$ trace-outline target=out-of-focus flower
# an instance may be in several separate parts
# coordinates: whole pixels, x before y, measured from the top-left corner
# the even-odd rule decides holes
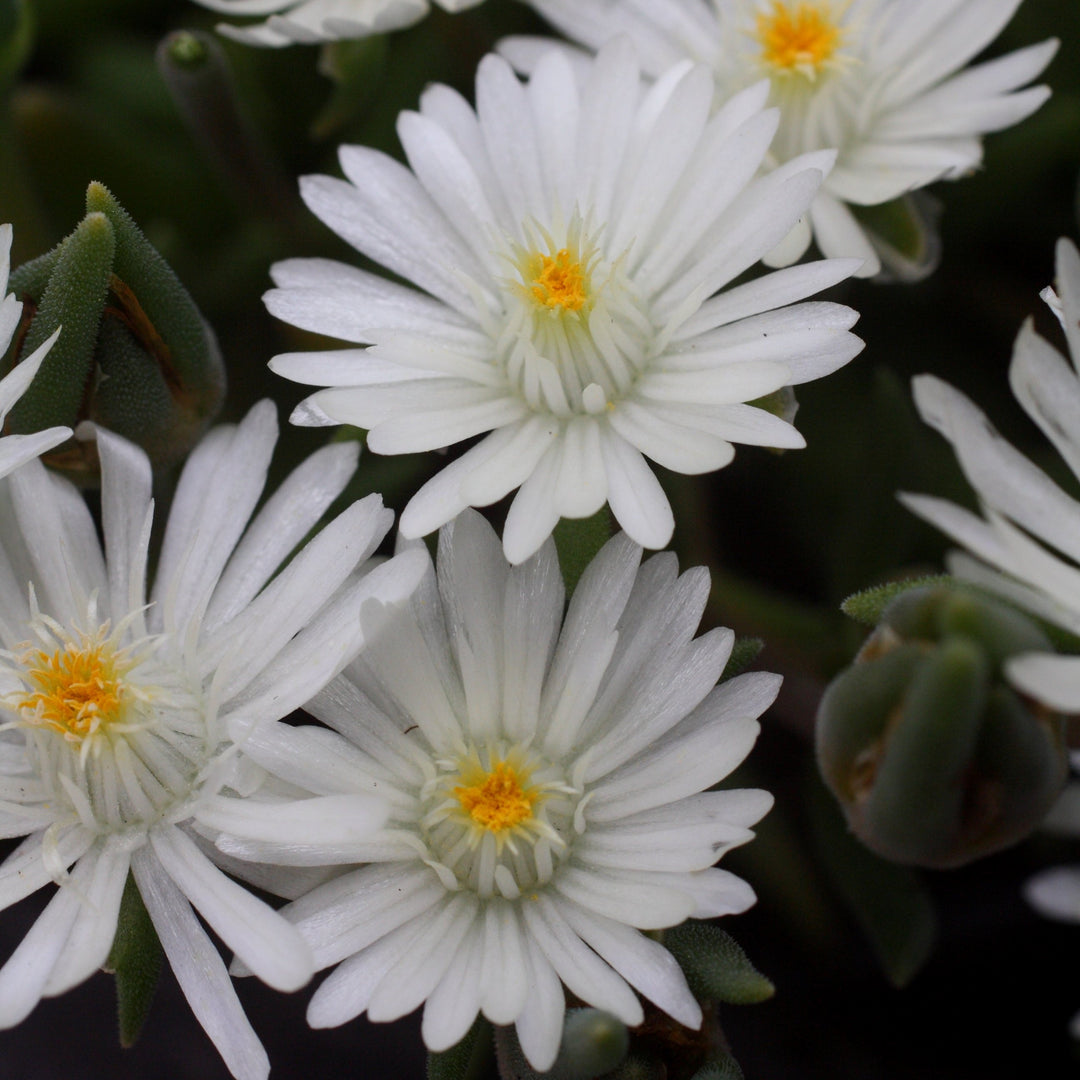
[[[914,399],[922,417],[952,443],[963,471],[979,497],[982,516],[931,496],[903,495],[904,504],[965,547],[968,553],[952,553],[947,564],[953,573],[998,593],[1020,607],[1075,634],[1080,634],[1080,503],[998,435],[983,414],[965,396],[935,377],[925,375],[914,379]],[[1057,248],[1057,294],[1046,294],[1061,319],[1073,366],[1027,322],[1017,337],[1009,375],[1015,397],[1052,443],[1074,474],[1080,477],[1080,381],[1076,368],[1080,361],[1080,256],[1071,241],[1061,240]],[[1080,711],[1080,656],[1039,653],[1015,657],[1005,667],[1013,685],[1052,708],[1071,713]]]
[[[42,431],[22,435],[0,434],[0,477],[4,476],[23,463],[56,446],[72,435],[69,427],[52,427]],[[12,238],[11,224],[0,225],[0,298],[0,358],[6,353],[20,322],[22,304],[13,293],[6,293],[10,266],[10,250]],[[11,408],[26,391],[58,334],[59,329],[0,381],[0,432]]]
[[[301,190],[311,210],[363,253],[421,288],[423,292],[326,259],[298,259],[276,264],[266,306],[296,326],[371,347],[277,356],[272,370],[300,382],[332,387],[308,398],[292,416],[298,424],[350,423],[366,429],[371,450],[389,454],[435,449],[491,432],[416,493],[400,519],[404,536],[422,537],[469,507],[491,504],[521,486],[505,520],[504,551],[513,564],[532,556],[560,518],[589,517],[607,502],[627,535],[647,548],[666,545],[675,527],[669,503],[645,456],[673,471],[697,475],[730,463],[736,442],[796,448],[805,442],[788,422],[748,403],[787,386],[823,376],[850,360],[863,344],[848,332],[856,313],[832,303],[795,303],[851,274],[853,260],[814,263],[717,293],[781,240],[808,206],[833,158],[831,151],[799,157],[754,181],[776,127],[777,113],[763,108],[768,84],[760,84],[713,111],[714,85],[708,69],[683,62],[645,89],[628,41],[603,49],[580,85],[564,54],[552,50],[523,87],[503,59],[489,55],[478,69],[476,111],[445,85],[426,90],[419,111],[401,114],[398,129],[412,171],[373,149],[343,146],[339,157],[347,179],[304,177]]]
[[[934,377],[924,375],[914,380],[915,400],[922,417],[952,442],[962,469],[979,496],[983,516],[931,496],[904,495],[904,504],[968,549],[949,555],[950,570],[1075,635],[1080,631],[1080,503],[998,435],[984,415],[966,397]],[[1062,323],[1071,362],[1026,324],[1018,335],[1009,372],[1012,391],[1023,408],[1049,439],[1075,476],[1080,476],[1080,255],[1072,241],[1061,239],[1056,250],[1056,291],[1047,288],[1042,295]],[[1080,656],[1033,651],[1007,662],[1006,671],[1013,684],[1036,700],[1067,713],[1080,712]],[[1045,916],[1080,923],[1080,868],[1061,867],[1038,874],[1026,886],[1027,899]],[[1071,783],[1047,821],[1059,830],[1080,835],[1080,785]],[[1080,1012],[1070,1025],[1075,1038],[1080,1038]],[[1073,768],[1080,768],[1080,756],[1073,752]]]
[[[734,638],[726,628],[693,638],[709,592],[709,574],[701,567],[679,576],[674,554],[659,554],[640,567],[641,549],[621,535],[608,543],[582,576],[563,621],[563,585],[552,541],[523,565],[508,567],[493,531],[479,515],[467,510],[440,533],[438,566],[413,597],[411,616],[394,619],[362,656],[306,707],[336,733],[275,723],[252,733],[245,750],[283,781],[323,796],[378,792],[392,805],[388,825],[368,843],[342,847],[312,831],[309,844],[289,847],[222,836],[217,844],[233,856],[298,863],[366,862],[282,909],[312,945],[318,967],[340,964],[311,999],[309,1022],[318,1027],[339,1025],[365,1011],[371,1020],[393,1020],[424,1004],[423,1036],[430,1049],[443,1050],[461,1040],[479,1011],[498,1025],[513,1024],[532,1067],[549,1069],[559,1048],[565,1006],[562,983],[580,999],[637,1026],[644,1015],[634,988],[687,1027],[698,1027],[702,1014],[675,959],[642,931],[746,910],[755,900],[748,884],[714,865],[724,851],[747,840],[773,799],[763,790],[710,790],[748,754],[781,679],[769,673],[744,673],[716,687]]]
[[[269,16],[264,23],[248,26],[219,24],[217,30],[224,35],[250,45],[278,47],[294,44],[315,44],[326,41],[361,38],[407,27],[421,20],[430,10],[429,0],[196,0],[206,8],[234,17]],[[438,6],[452,13],[478,5],[483,0],[435,0]]]
[[[532,6],[572,39],[596,50],[617,34],[632,38],[646,71],[654,78],[684,57],[710,65],[716,74],[720,100],[764,77],[771,82],[770,102],[780,107],[782,119],[766,164],[783,163],[804,152],[832,147],[839,151],[838,159],[806,216],[767,260],[779,266],[798,259],[813,239],[826,256],[855,256],[865,261],[858,273],[867,277],[880,271],[880,251],[852,208],[886,203],[940,179],[958,179],[981,164],[981,134],[1010,126],[1032,113],[1050,95],[1046,86],[1019,90],[1043,70],[1057,47],[1053,39],[963,71],[970,60],[995,39],[1022,0],[590,0],[529,0]],[[527,71],[551,44],[541,39],[511,39],[499,48]]]
[[[239,797],[262,776],[227,733],[230,723],[274,721],[307,700],[344,666],[388,605],[401,601],[419,581],[425,562],[414,554],[358,574],[392,520],[376,495],[352,506],[319,533],[281,570],[281,564],[342,489],[355,467],[355,448],[339,445],[322,450],[296,469],[249,524],[263,487],[277,431],[274,407],[263,402],[237,427],[214,428],[193,451],[176,490],[152,589],[147,595],[147,548],[153,510],[149,461],[141,450],[106,430],[78,432],[96,437],[103,470],[102,505],[104,551],[84,501],[72,486],[32,460],[0,483],[0,763],[0,836],[27,838],[0,867],[0,907],[6,907],[53,881],[60,888],[0,972],[0,1027],[15,1025],[45,996],[60,994],[102,966],[113,942],[122,892],[130,869],[172,968],[193,1009],[235,1076],[253,1080],[268,1075],[267,1057],[244,1015],[220,956],[191,908],[268,984],[289,991],[305,983],[313,971],[311,952],[293,926],[218,870],[197,831],[227,827],[238,834],[284,836],[317,813],[331,834],[363,835],[381,823],[385,810],[368,795],[263,806],[254,818]]]

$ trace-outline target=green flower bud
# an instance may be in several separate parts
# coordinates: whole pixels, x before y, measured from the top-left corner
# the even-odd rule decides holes
[[[87,191],[87,214],[72,233],[51,251],[12,272],[9,287],[23,301],[22,324],[1,370],[6,372],[62,326],[64,331],[44,361],[33,384],[8,415],[6,431],[24,434],[56,425],[75,426],[89,420],[131,439],[145,450],[156,467],[171,464],[187,452],[219,410],[224,394],[224,371],[216,339],[180,281],[109,192],[100,183],[91,183]],[[95,484],[98,474],[95,443],[72,440],[43,456],[45,461],[83,484]]]
[[[949,584],[912,589],[893,600],[852,666],[833,679],[822,700],[817,719],[817,755],[823,777],[842,807],[852,830],[871,850],[895,862],[939,868],[957,866],[1020,841],[1038,825],[1057,797],[1068,770],[1062,717],[1015,691],[1003,678],[1003,662],[1016,653],[1053,650],[1049,640],[1030,619],[1003,604]]]

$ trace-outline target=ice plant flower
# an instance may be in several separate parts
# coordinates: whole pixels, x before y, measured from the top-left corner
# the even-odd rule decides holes
[[[1077,635],[1080,628],[1080,503],[998,435],[982,412],[957,390],[926,374],[914,380],[915,401],[922,417],[952,443],[963,471],[980,499],[982,516],[938,498],[922,495],[902,495],[906,505],[968,550],[951,554],[947,565],[954,574],[988,588],[1035,615]],[[1069,240],[1060,240],[1056,251],[1057,293],[1044,293],[1062,322],[1072,364],[1027,323],[1017,336],[1009,375],[1013,394],[1076,475],[1080,476],[1080,257]],[[1014,685],[1037,700],[1066,713],[1080,712],[1080,656],[1027,654],[1011,660],[1005,669]]]
[[[698,474],[729,464],[735,442],[797,448],[805,442],[788,422],[748,402],[832,371],[856,355],[862,343],[849,332],[856,313],[832,303],[796,303],[852,273],[853,260],[816,263],[717,292],[773,248],[806,210],[833,158],[830,151],[800,157],[754,181],[776,127],[778,113],[763,108],[767,83],[747,90],[713,112],[714,79],[705,67],[681,63],[645,89],[629,42],[602,49],[580,86],[565,55],[553,49],[523,86],[503,59],[488,55],[478,68],[476,112],[448,86],[431,86],[417,111],[402,113],[397,128],[412,170],[371,149],[346,145],[339,155],[347,180],[315,175],[301,181],[309,208],[364,254],[419,286],[418,290],[327,259],[295,259],[276,264],[266,306],[286,322],[369,348],[281,355],[270,362],[274,371],[300,382],[331,387],[302,402],[292,419],[303,424],[350,423],[369,430],[369,448],[385,454],[429,450],[490,433],[420,489],[401,516],[403,535],[421,537],[468,507],[491,504],[521,486],[505,520],[504,549],[512,564],[532,556],[561,517],[588,517],[607,502],[627,535],[645,547],[663,547],[674,532],[671,508],[645,457],[679,473]]]
[[[826,256],[854,256],[864,260],[859,275],[870,276],[880,271],[879,251],[851,207],[880,205],[941,179],[956,179],[975,169],[982,160],[981,134],[1013,125],[1037,109],[1050,93],[1045,86],[1021,89],[1045,68],[1058,44],[1051,40],[967,69],[965,65],[996,38],[1022,0],[600,0],[529,0],[532,6],[574,41],[596,50],[617,34],[632,38],[647,72],[655,78],[684,57],[710,65],[716,74],[720,100],[764,77],[771,83],[770,102],[780,107],[782,119],[767,164],[781,164],[804,152],[830,147],[839,150],[837,161],[806,217],[769,259],[778,266],[797,260],[813,239]],[[499,48],[524,69],[531,69],[550,44],[541,39],[512,39]]]
[[[441,1051],[461,1040],[479,1011],[498,1025],[514,1024],[525,1054],[536,1070],[550,1069],[558,1050],[564,1015],[564,985],[580,999],[637,1026],[644,1017],[638,991],[683,1024],[696,1029],[703,1015],[674,959],[656,940],[640,932],[743,911],[756,899],[747,883],[714,865],[725,850],[748,840],[773,798],[761,790],[712,790],[749,752],[781,679],[771,673],[746,673],[717,686],[734,638],[726,628],[693,638],[709,592],[708,570],[696,567],[679,577],[675,555],[665,552],[640,565],[642,551],[623,534],[610,541],[584,573],[563,620],[564,589],[552,541],[522,565],[508,566],[492,528],[475,512],[466,511],[439,534],[438,566],[413,597],[410,617],[395,618],[365,653],[305,707],[334,731],[269,724],[250,735],[246,751],[280,780],[327,797],[379,791],[392,806],[386,827],[366,844],[338,847],[313,832],[309,843],[288,847],[221,836],[217,844],[234,857],[296,862],[364,862],[282,909],[310,943],[319,967],[339,964],[313,996],[307,1017],[315,1027],[337,1026],[366,1011],[370,1020],[391,1021],[424,1004],[422,1034],[429,1049]]]
[[[0,435],[0,477],[4,476],[23,463],[56,446],[72,435],[68,427],[53,427],[36,433],[19,435]],[[12,239],[12,226],[4,223],[0,228],[0,298],[0,360],[8,350],[19,326],[23,306],[13,293],[6,293],[10,267],[10,250]],[[58,334],[54,334],[21,363],[17,365],[0,380],[0,432],[8,413],[29,386]]]
[[[1074,634],[1080,634],[1080,503],[998,435],[982,412],[960,393],[929,375],[915,379],[915,400],[922,416],[952,443],[963,471],[980,499],[981,516],[934,496],[902,495],[905,504],[967,549],[949,555],[950,571],[1002,596],[1031,613]],[[1068,360],[1027,323],[1018,335],[1009,372],[1013,394],[1076,476],[1080,478],[1080,255],[1072,241],[1061,239],[1056,250],[1056,290],[1046,289],[1042,295],[1061,322],[1069,354]],[[1080,656],[1032,652],[1011,660],[1005,669],[1012,683],[1035,700],[1067,713],[1080,712]],[[1027,899],[1042,915],[1062,921],[1080,922],[1080,867],[1057,867],[1035,875],[1024,888]],[[1044,824],[1055,831],[1080,836],[1080,784],[1073,780]],[[1079,1012],[1070,1023],[1074,1038],[1080,1038]],[[1080,771],[1080,753],[1072,751],[1072,769]]]
[[[269,47],[281,47],[293,44],[315,44],[326,41],[361,38],[407,27],[419,22],[430,10],[429,0],[197,0],[202,6],[229,16],[268,16],[264,23],[245,26],[219,24],[217,28],[223,35],[247,44]],[[438,6],[452,13],[478,5],[483,0],[435,0]]]
[[[351,839],[380,825],[385,811],[369,796],[282,803],[252,817],[241,798],[262,776],[227,734],[230,723],[274,721],[302,703],[341,669],[385,610],[416,586],[425,563],[413,555],[358,573],[392,521],[374,495],[338,515],[282,569],[280,564],[311,529],[354,471],[357,451],[346,445],[329,446],[300,465],[248,524],[263,487],[277,431],[274,406],[264,401],[237,426],[211,430],[191,455],[176,490],[152,589],[147,593],[147,549],[153,511],[150,466],[145,453],[107,430],[79,432],[96,438],[102,466],[103,550],[84,500],[70,484],[31,460],[0,484],[0,836],[26,838],[0,867],[0,907],[6,907],[53,881],[60,887],[0,972],[0,1027],[18,1024],[40,1000],[78,984],[104,963],[114,938],[121,896],[130,870],[181,988],[233,1074],[243,1080],[266,1078],[267,1057],[244,1015],[220,956],[192,909],[268,984],[287,991],[306,983],[313,970],[311,952],[293,926],[217,868],[198,832],[226,827],[241,835],[283,835],[317,814],[327,830]]]

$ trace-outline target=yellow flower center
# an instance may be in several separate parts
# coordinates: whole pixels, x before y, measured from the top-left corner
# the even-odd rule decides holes
[[[23,723],[57,731],[69,740],[78,741],[92,735],[122,716],[129,695],[123,677],[132,664],[128,658],[117,654],[101,634],[78,641],[69,640],[51,653],[41,649],[30,649],[19,658],[28,692],[11,696],[9,702],[20,712]]]
[[[535,252],[529,259],[524,275],[530,294],[539,304],[552,309],[559,308],[569,311],[579,311],[588,301],[588,284],[586,270],[579,261],[572,256],[568,248],[561,248],[553,256]]]
[[[843,30],[837,23],[829,3],[785,3],[780,0],[774,0],[771,11],[757,15],[756,36],[761,45],[763,62],[781,73],[798,73],[813,77],[831,60],[841,42]]]
[[[533,807],[539,797],[539,792],[527,788],[527,774],[520,773],[505,761],[497,761],[491,771],[481,771],[480,775],[473,777],[474,783],[456,786],[453,791],[463,809],[477,825],[494,833],[502,833],[526,822],[533,817]]]

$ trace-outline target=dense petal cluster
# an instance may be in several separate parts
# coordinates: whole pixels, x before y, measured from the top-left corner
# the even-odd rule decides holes
[[[68,427],[54,427],[46,430],[30,434],[0,436],[0,477],[4,476],[23,463],[56,446],[72,434]],[[0,225],[0,298],[0,360],[7,351],[18,328],[23,305],[13,294],[6,292],[10,268],[11,224]],[[56,333],[0,380],[0,431],[9,412],[29,386],[56,337]]]
[[[267,402],[255,407],[238,427],[217,427],[194,449],[176,490],[152,589],[146,589],[152,510],[150,465],[144,452],[105,430],[78,432],[96,439],[101,462],[104,549],[83,499],[74,487],[33,460],[0,481],[0,834],[26,838],[0,867],[0,907],[6,907],[53,881],[61,886],[0,972],[0,1027],[18,1023],[40,1000],[78,984],[103,964],[113,942],[122,892],[131,871],[169,960],[196,1014],[236,1077],[255,1080],[268,1074],[266,1055],[245,1017],[218,952],[191,908],[267,983],[289,991],[305,983],[313,971],[311,951],[291,925],[220,871],[198,832],[224,826],[243,835],[286,832],[295,817],[319,811],[319,800],[266,808],[257,821],[244,813],[242,797],[262,778],[228,733],[229,724],[277,719],[304,702],[341,669],[385,610],[416,586],[425,562],[410,554],[360,575],[365,561],[389,527],[392,516],[374,495],[343,512],[282,569],[283,562],[343,488],[356,466],[356,449],[341,444],[322,450],[296,469],[253,519],[277,434],[275,409]],[[354,838],[381,824],[385,812],[379,803],[360,795],[322,807],[326,828]]]
[[[642,931],[743,911],[755,901],[747,883],[714,865],[724,851],[748,840],[773,798],[760,790],[712,790],[748,753],[781,680],[771,673],[747,673],[716,686],[733,645],[732,631],[721,629],[693,638],[710,587],[703,567],[679,575],[674,554],[659,554],[640,566],[641,549],[622,534],[609,542],[582,576],[563,621],[564,589],[552,541],[521,566],[508,566],[493,531],[479,515],[467,510],[440,533],[438,565],[414,596],[410,615],[392,620],[364,653],[306,707],[333,731],[273,724],[252,733],[245,750],[282,782],[323,797],[378,792],[391,804],[387,826],[367,843],[342,845],[312,830],[309,842],[284,845],[221,835],[216,844],[232,857],[297,863],[364,862],[282,909],[312,946],[317,966],[339,965],[312,997],[308,1018],[315,1027],[339,1025],[365,1011],[371,1020],[393,1020],[424,1004],[423,1035],[430,1049],[443,1050],[461,1040],[479,1011],[497,1024],[513,1025],[534,1068],[550,1069],[560,1042],[565,986],[579,998],[637,1026],[644,1016],[635,989],[685,1025],[698,1027],[702,1014],[671,954]]]
[[[1046,87],[1019,89],[1041,73],[1058,45],[1052,40],[961,71],[969,61],[996,38],[1022,0],[592,0],[528,0],[535,8],[574,41],[595,49],[619,34],[632,38],[647,72],[655,77],[685,57],[710,65],[716,75],[720,100],[764,77],[771,82],[771,103],[780,107],[782,117],[768,164],[780,164],[803,152],[832,147],[840,154],[806,217],[771,257],[777,266],[799,258],[813,239],[826,256],[855,256],[865,260],[859,273],[867,277],[881,269],[878,250],[850,207],[881,204],[940,179],[957,179],[978,166],[982,157],[980,134],[1010,126],[1035,111],[1050,93]],[[540,39],[510,39],[501,49],[526,71],[532,68],[548,45]]]
[[[903,495],[905,504],[968,549],[951,555],[948,568],[956,575],[993,590],[1028,611],[1077,635],[1080,627],[1080,503],[1001,437],[968,398],[933,376],[919,376],[914,383],[915,400],[922,417],[951,441],[963,471],[978,495],[982,508],[981,516],[936,497]],[[1050,441],[1074,474],[1080,477],[1080,256],[1072,242],[1062,239],[1057,248],[1057,294],[1045,294],[1062,320],[1072,364],[1026,323],[1018,336],[1010,369],[1010,382],[1017,400]],[[1008,662],[1009,679],[1020,689],[1053,708],[1070,713],[1080,710],[1080,657],[1030,653]]]
[[[682,62],[646,88],[628,41],[605,47],[579,80],[563,52],[550,50],[523,86],[503,59],[489,55],[479,66],[475,112],[453,89],[436,85],[424,92],[419,111],[401,114],[398,129],[411,170],[375,150],[347,145],[339,155],[347,180],[307,176],[301,190],[310,208],[360,251],[423,291],[330,260],[296,259],[277,264],[267,305],[273,314],[303,328],[369,347],[276,356],[272,370],[300,382],[331,387],[307,398],[292,418],[306,424],[349,423],[367,429],[370,449],[387,454],[431,450],[490,432],[420,490],[405,509],[399,527],[410,538],[430,533],[468,506],[487,506],[521,486],[505,521],[504,548],[513,564],[533,555],[561,517],[588,517],[607,502],[628,536],[645,547],[664,547],[674,527],[670,506],[645,457],[679,473],[700,474],[729,464],[736,442],[798,448],[804,440],[786,420],[749,402],[832,371],[852,358],[863,344],[849,332],[856,313],[838,304],[800,301],[852,273],[852,260],[827,261],[765,276],[718,294],[778,243],[805,212],[834,156],[828,151],[799,157],[755,180],[780,117],[763,105],[769,86],[763,82],[713,110],[714,84],[708,69]]]
[[[361,38],[407,27],[421,20],[430,10],[429,0],[196,0],[207,8],[233,17],[268,16],[263,23],[245,26],[222,24],[216,28],[224,35],[247,44],[269,47],[281,47],[293,44],[315,44],[326,41]],[[478,5],[483,0],[435,0],[440,7],[452,13]]]

